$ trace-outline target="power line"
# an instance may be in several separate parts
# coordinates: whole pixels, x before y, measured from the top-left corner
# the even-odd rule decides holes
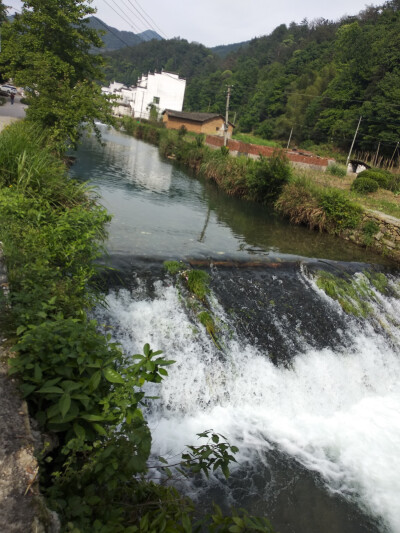
[[[107,0],[104,0],[104,1],[108,7],[110,7],[124,22],[128,22],[128,23],[135,32],[139,32],[141,31],[137,29],[133,23],[131,23],[130,19],[122,9],[116,4],[115,0],[112,0],[117,7],[122,10],[123,15],[122,15],[107,2]]]
[[[119,36],[111,30],[111,28],[107,25],[100,19],[97,17],[92,17],[94,18],[104,26],[104,28],[118,39],[124,44],[128,47],[133,46],[125,42],[120,36]]]
[[[167,35],[161,30],[150,16],[141,6],[137,0],[135,0],[135,2],[140,9],[153,24],[158,30],[161,34],[163,34],[166,39],[168,39]],[[132,0],[128,0],[131,5],[137,10],[133,5],[131,1]]]
[[[118,11],[105,0],[103,1],[121,18],[131,26],[136,33],[139,38],[143,41],[150,40],[150,36],[148,39],[144,36],[140,36],[139,33],[144,33],[145,30],[141,30],[138,25],[134,22],[129,14],[125,11],[126,10],[114,0],[111,0],[115,5],[119,11]],[[150,24],[150,29],[155,30],[149,21],[145,19],[141,13],[137,10],[129,0],[129,2],[143,21],[146,24]],[[128,8],[131,13],[137,18],[137,16],[127,4],[124,0],[122,0],[125,7]]]

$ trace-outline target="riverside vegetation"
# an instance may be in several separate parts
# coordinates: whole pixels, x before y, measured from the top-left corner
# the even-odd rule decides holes
[[[395,200],[376,206],[364,190],[359,190],[357,183],[363,183],[367,178],[375,184],[377,188],[388,190],[394,199],[400,190],[400,176],[387,171],[371,169],[360,174],[348,190],[339,187],[344,183],[343,166],[335,165],[324,174],[324,183],[319,182],[322,172],[317,177],[304,171],[292,169],[282,150],[277,149],[271,158],[261,157],[257,160],[245,157],[230,157],[226,146],[216,151],[204,145],[204,136],[189,134],[183,129],[177,131],[164,129],[160,124],[138,123],[129,117],[125,117],[119,121],[118,127],[130,135],[158,145],[161,154],[192,170],[196,174],[213,181],[228,194],[260,203],[273,205],[276,210],[296,224],[303,224],[310,228],[347,238],[351,237],[358,244],[371,248],[375,246],[374,236],[380,231],[377,223],[365,219],[364,214],[367,207],[379,207],[395,216],[400,216],[400,210]],[[382,252],[390,255],[392,250],[386,249]]]

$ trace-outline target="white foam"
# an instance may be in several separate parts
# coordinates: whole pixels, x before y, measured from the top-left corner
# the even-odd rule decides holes
[[[198,334],[182,309],[174,287],[163,288],[159,283],[157,298],[136,300],[126,291],[111,294],[107,298],[111,320],[119,325],[116,334],[128,353],[137,352],[149,341],[153,349],[163,349],[167,358],[176,359],[176,364],[169,368],[169,377],[159,386],[160,408],[150,415],[154,452],[165,456],[180,453],[185,445],[196,443],[196,433],[211,428],[228,437],[232,443],[239,443],[241,460],[251,460],[253,455],[262,456],[272,443],[299,460],[308,468],[320,472],[332,490],[355,494],[363,506],[386,522],[394,533],[400,533],[400,360],[397,348],[367,326],[364,331],[348,322],[353,341],[346,350],[330,349],[318,350],[310,349],[294,358],[291,368],[278,368],[264,355],[251,346],[232,340],[227,344],[225,355],[218,354],[212,342],[203,331]]]

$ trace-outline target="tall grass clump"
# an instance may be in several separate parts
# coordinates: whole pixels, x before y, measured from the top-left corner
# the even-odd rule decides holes
[[[303,177],[295,177],[292,181],[285,185],[281,194],[275,204],[277,211],[289,218],[292,223],[299,225],[299,224],[308,226],[311,229],[316,229],[320,231],[326,231],[327,227],[327,217],[325,212],[319,202],[319,197],[317,187],[312,183],[310,179]]]
[[[79,185],[68,178],[66,168],[62,161],[47,147],[47,136],[34,124],[20,121],[7,127],[0,136],[0,186],[13,188],[30,195],[39,195],[43,201],[47,200],[55,205],[71,206],[85,200],[84,186]]]
[[[234,158],[229,156],[229,152],[225,152],[221,150],[210,150],[207,156],[202,163],[200,167],[200,172],[208,179],[213,181],[223,190],[230,195],[240,197],[246,197],[248,193],[248,186],[247,177],[252,161],[245,157],[238,157]]]
[[[334,163],[327,166],[327,172],[331,175],[339,177],[345,177],[347,174],[347,170],[345,166],[337,163]]]
[[[362,217],[362,208],[357,204],[348,199],[345,193],[339,190],[331,188],[319,188],[305,177],[296,178],[285,186],[280,196],[275,204],[276,209],[284,215],[290,218],[293,223],[306,225],[312,229],[339,234],[345,230],[350,229],[355,229],[360,225]]]

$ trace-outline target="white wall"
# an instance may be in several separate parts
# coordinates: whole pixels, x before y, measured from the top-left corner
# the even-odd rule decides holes
[[[153,104],[157,107],[159,116],[166,109],[170,109],[178,111],[182,111],[186,84],[186,80],[180,79],[178,75],[165,72],[162,73],[148,74],[148,76],[143,76],[138,82],[136,90],[136,96],[133,103],[134,116],[136,117],[148,119],[150,115],[149,105]],[[154,101],[155,97],[159,99],[158,103]]]
[[[157,107],[159,118],[164,109],[169,109],[177,111],[182,111],[186,84],[186,80],[182,79],[176,74],[161,72],[147,75],[140,78],[136,87],[126,87],[121,83],[115,82],[111,83],[109,87],[103,87],[102,91],[108,94],[112,94],[118,97],[119,101],[130,106],[133,117],[148,119],[150,118],[150,107],[152,103]],[[118,114],[115,108],[113,112]],[[158,102],[153,101],[157,98]]]

